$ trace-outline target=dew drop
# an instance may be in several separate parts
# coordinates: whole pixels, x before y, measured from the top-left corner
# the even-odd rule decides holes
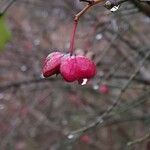
[[[88,80],[87,78],[84,78],[81,84],[82,85],[86,85]]]
[[[41,74],[40,77],[42,79],[44,79],[45,78],[43,74]]]
[[[101,40],[103,36],[102,35],[100,32],[99,34],[97,34],[95,38],[97,39],[95,40]]]
[[[74,137],[74,135],[73,134],[69,134],[68,137],[68,139],[73,139]]]
[[[93,89],[96,90],[98,90],[99,87],[96,83],[94,86],[93,84]]]
[[[20,69],[21,69],[22,73],[23,72],[27,71],[27,67],[28,66],[22,65]]]
[[[35,39],[34,41],[34,45],[37,46],[41,45],[40,44],[40,40],[39,39]]]
[[[110,9],[110,11],[114,12],[118,10],[120,6],[120,5],[116,6],[115,6]]]

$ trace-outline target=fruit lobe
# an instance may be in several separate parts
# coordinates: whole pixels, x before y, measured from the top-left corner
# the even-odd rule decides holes
[[[95,76],[96,72],[96,67],[93,61],[84,56],[78,56],[77,59],[78,68],[77,72],[78,76],[78,80],[85,78],[89,79]]]
[[[60,65],[61,63],[61,59],[63,56],[63,54],[59,52],[52,52],[54,53],[50,53],[46,58],[44,62],[43,68],[42,71],[44,77],[48,77],[52,75],[60,73],[59,72]]]
[[[68,82],[72,82],[76,80],[80,83],[84,80],[82,79],[89,79],[95,76],[96,72],[96,67],[93,61],[84,56],[68,56],[70,57],[63,58],[60,66],[60,70],[61,74],[66,81]]]
[[[62,77],[63,75],[64,80],[66,80],[68,82],[72,82],[76,80],[77,80],[77,65],[76,60],[74,56],[70,56],[72,57],[64,58],[66,59],[63,58],[61,63],[60,70]]]

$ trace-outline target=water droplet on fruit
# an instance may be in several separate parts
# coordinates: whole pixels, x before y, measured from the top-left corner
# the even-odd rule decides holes
[[[73,134],[69,134],[68,137],[68,139],[73,139],[74,137],[74,135]]]
[[[116,6],[115,6],[110,9],[110,11],[114,12],[118,10],[120,6],[120,5]]]
[[[84,81],[82,81],[81,85],[86,85],[88,80],[86,77],[85,79],[82,80]]]

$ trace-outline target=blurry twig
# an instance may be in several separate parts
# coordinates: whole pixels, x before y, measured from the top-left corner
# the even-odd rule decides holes
[[[103,51],[100,57],[99,57],[95,60],[96,64],[99,64],[101,61],[107,54],[109,50],[114,43],[118,37],[118,34],[116,33],[109,43],[108,45]]]
[[[47,79],[40,78],[36,78],[34,79],[21,81],[15,82],[10,83],[6,85],[1,85],[0,87],[0,91],[4,91],[9,89],[12,88],[19,87],[23,85],[27,85],[36,83],[45,82],[49,82],[47,81],[52,82],[57,81],[57,79],[51,78],[45,78]],[[135,81],[146,85],[150,85],[150,82],[147,81],[141,78],[136,78],[132,79],[135,80]],[[126,76],[118,75],[113,75],[113,78],[122,79],[127,79],[130,77]],[[110,85],[111,87],[120,88],[120,86]]]
[[[16,0],[9,0],[2,8],[1,10],[0,8],[0,16],[2,16],[10,7]]]
[[[22,85],[26,85],[35,83],[44,82],[51,81],[55,81],[55,79],[54,78],[50,78],[49,80],[49,78],[45,79],[41,78],[37,78],[35,79],[28,80],[22,81],[20,81],[8,84],[9,85],[0,86],[0,91],[3,91],[10,88],[14,87],[18,87]]]
[[[143,117],[139,116],[129,116],[129,117],[121,119],[112,119],[107,121],[107,118],[106,121],[102,126],[102,128],[105,127],[119,124],[127,122],[143,121],[150,120],[150,116],[141,116]]]
[[[144,141],[149,138],[150,138],[150,133],[149,133],[144,136],[140,138],[133,141],[127,143],[127,146],[131,146],[135,144],[140,143]]]

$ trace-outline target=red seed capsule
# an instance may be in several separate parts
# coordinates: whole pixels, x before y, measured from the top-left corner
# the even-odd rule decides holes
[[[48,77],[52,75],[57,74],[61,71],[58,70],[60,69],[61,59],[63,56],[63,54],[59,52],[52,52],[54,53],[50,53],[46,58],[44,62],[43,68],[42,71],[44,77]]]
[[[77,59],[78,67],[77,73],[78,75],[78,80],[84,79],[85,78],[89,79],[94,77],[96,73],[96,66],[93,61],[88,58],[84,56],[77,56],[76,59]]]
[[[72,82],[77,80],[80,84],[84,79],[88,79],[87,80],[95,76],[96,72],[96,66],[93,61],[84,56],[68,56],[66,57],[64,56],[61,62],[60,69],[61,74],[63,77],[67,82]]]
[[[61,62],[60,71],[60,72],[64,79],[65,80],[68,82],[72,82],[76,80],[77,80],[77,63],[75,57],[76,56],[68,56],[70,57],[63,58]]]

